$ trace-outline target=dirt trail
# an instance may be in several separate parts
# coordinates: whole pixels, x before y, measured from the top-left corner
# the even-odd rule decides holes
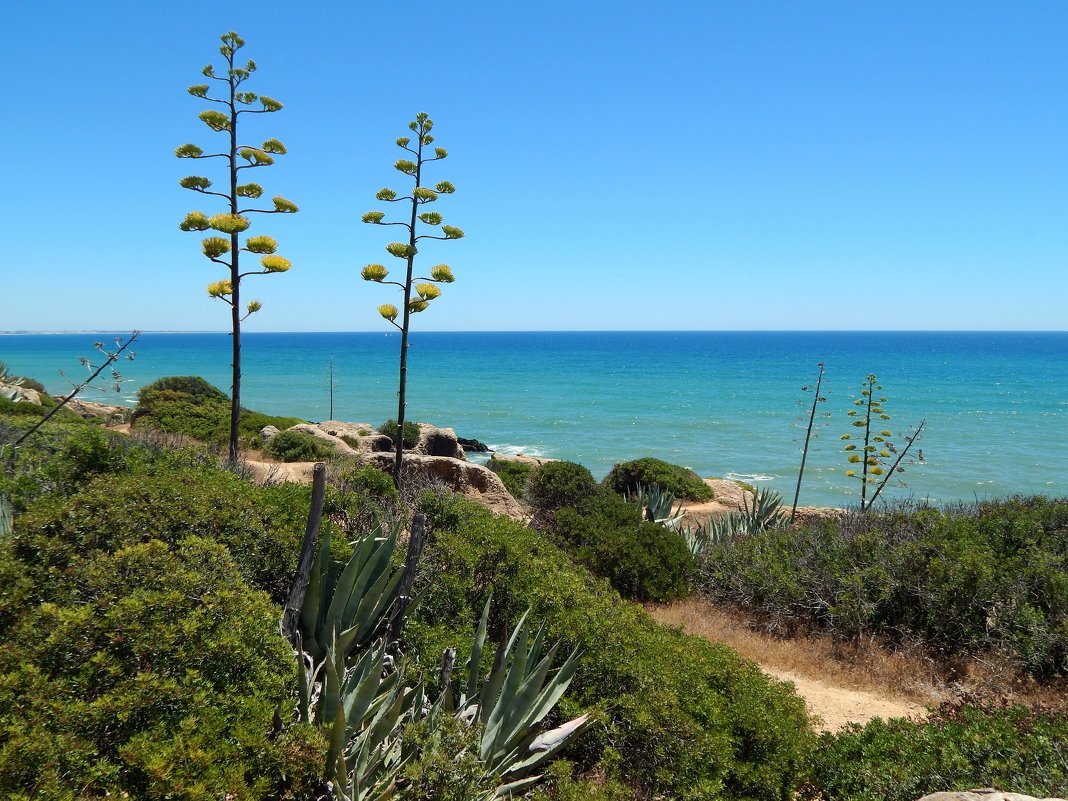
[[[780,680],[792,682],[815,718],[817,731],[836,731],[853,722],[863,724],[876,717],[921,719],[927,715],[925,704],[936,705],[941,699],[939,691],[914,674],[908,665],[894,664],[889,658],[878,664],[852,665],[833,660],[824,642],[809,640],[785,641],[755,631],[745,626],[743,620],[691,598],[669,606],[647,607],[647,611],[659,622],[679,627],[685,632],[727,645],[758,664],[765,673]],[[907,675],[920,682],[905,688],[901,679]]]

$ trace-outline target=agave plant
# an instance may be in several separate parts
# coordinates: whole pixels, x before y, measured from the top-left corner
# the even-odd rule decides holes
[[[681,510],[681,503],[675,508],[675,496],[673,492],[662,490],[656,482],[646,485],[640,482],[635,485],[633,491],[629,491],[624,495],[627,502],[635,506],[642,511],[646,520],[654,522],[672,530],[677,530],[684,516]]]
[[[743,511],[732,512],[719,519],[710,519],[703,525],[683,528],[679,532],[686,542],[692,555],[698,559],[710,545],[724,543],[736,537],[780,527],[788,522],[789,517],[782,509],[782,496],[778,493],[761,488],[756,491],[751,504],[748,500],[743,499]]]
[[[357,537],[351,558],[343,567],[330,559],[330,528],[323,530],[316,559],[302,606],[299,621],[303,647],[317,666],[324,660],[332,642],[336,653],[345,658],[357,651],[366,648],[385,626],[401,592],[404,569],[394,564],[392,558],[396,550],[398,531],[395,527],[385,535],[379,526]]]
[[[531,639],[527,617],[530,610],[524,613],[508,641],[500,645],[489,677],[480,683],[479,665],[485,645],[491,598],[488,599],[476,632],[471,655],[467,665],[466,684],[458,701],[456,714],[462,720],[483,725],[479,756],[487,770],[501,782],[490,798],[506,798],[540,781],[541,775],[530,775],[558,752],[568,739],[588,725],[588,715],[583,715],[549,730],[543,730],[542,724],[568,687],[579,665],[582,650],[575,648],[553,676],[549,675],[560,644],[554,643],[543,656],[545,628],[543,623]]]
[[[299,654],[298,711],[301,721],[328,727],[328,749],[323,782],[338,801],[379,801],[392,797],[398,774],[411,755],[402,750],[401,732],[404,726],[422,715],[425,703],[422,682],[411,689],[404,684],[404,663],[394,669],[384,641],[379,640],[361,654],[351,667],[346,667],[346,659],[335,638],[322,662],[314,668],[310,654]]]

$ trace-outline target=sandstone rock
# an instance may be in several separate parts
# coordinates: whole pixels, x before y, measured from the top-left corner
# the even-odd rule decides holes
[[[329,420],[317,424],[318,428],[331,437],[344,438],[344,443],[352,452],[363,454],[392,451],[392,441],[388,436],[378,433],[373,426],[365,423],[355,423],[333,420]]]
[[[67,408],[86,419],[102,419],[112,422],[125,422],[131,415],[133,410],[128,407],[112,404],[107,404],[85,401],[75,398],[66,404]]]
[[[464,448],[460,445],[455,431],[450,428],[439,428],[427,423],[418,423],[420,431],[419,439],[412,452],[421,455],[447,457],[461,460],[465,459]]]
[[[924,796],[918,801],[1066,801],[1063,799],[1037,799],[1031,796],[1008,792],[1004,792],[991,788],[984,788],[967,791],[940,792]]]
[[[335,452],[339,455],[344,455],[353,456],[358,455],[359,451],[343,440],[339,434],[331,434],[328,430],[337,430],[333,428],[324,428],[322,424],[306,423],[308,424],[298,424],[286,430],[304,433],[325,441],[335,448]]]
[[[264,440],[265,443],[270,441],[273,437],[279,433],[279,429],[272,425],[267,425],[262,428],[259,433],[260,437]]]
[[[498,452],[494,452],[488,466],[492,467],[492,463],[495,461],[499,463],[506,462],[516,462],[524,464],[530,464],[533,468],[549,462],[559,461],[555,459],[526,455],[521,453],[512,455]]]
[[[496,514],[505,515],[517,519],[526,519],[527,515],[517,501],[511,496],[498,476],[486,467],[451,457],[411,454],[404,457],[405,470],[413,470],[422,475],[440,480],[450,489],[470,500],[480,504]],[[392,469],[393,459],[392,454],[371,454],[369,462],[384,470]]]
[[[42,401],[39,392],[31,388],[0,382],[0,396],[14,400],[17,402],[24,402],[31,403],[35,405],[41,405]]]

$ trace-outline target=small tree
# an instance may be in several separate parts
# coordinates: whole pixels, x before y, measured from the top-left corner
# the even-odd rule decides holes
[[[383,202],[411,204],[407,221],[385,221],[385,212],[372,210],[363,215],[362,221],[370,224],[400,226],[407,230],[407,242],[390,242],[385,248],[390,255],[405,262],[406,268],[404,281],[387,280],[389,272],[383,264],[368,264],[360,274],[364,280],[396,286],[401,290],[403,297],[401,308],[389,303],[378,307],[379,314],[400,331],[399,376],[397,426],[400,432],[404,430],[406,398],[407,350],[411,315],[426,310],[430,302],[441,295],[439,283],[452,283],[455,277],[447,264],[439,264],[431,268],[428,277],[414,277],[414,261],[418,251],[417,243],[422,240],[449,240],[462,238],[465,234],[459,228],[442,224],[443,218],[439,213],[431,211],[420,212],[420,208],[437,201],[440,195],[454,193],[455,187],[448,181],[439,181],[432,190],[422,185],[422,172],[425,164],[446,158],[447,150],[435,146],[433,157],[425,157],[424,152],[434,141],[431,131],[434,123],[425,112],[420,112],[408,126],[415,134],[415,146],[409,137],[397,138],[396,145],[414,156],[414,160],[401,157],[393,167],[413,179],[411,195],[400,197],[393,189],[383,188],[375,196]],[[403,438],[398,435],[395,439],[394,484],[400,488],[403,453]],[[441,234],[418,234],[418,223],[433,227],[440,226]]]
[[[861,395],[852,402],[860,409],[853,409],[846,413],[854,419],[851,425],[864,431],[863,447],[858,453],[857,443],[849,442],[845,447],[850,464],[861,464],[861,512],[871,508],[891,477],[905,469],[902,463],[915,441],[921,435],[926,421],[922,420],[913,434],[904,436],[907,445],[900,451],[891,439],[893,432],[885,428],[875,431],[875,426],[891,419],[883,407],[887,397],[875,395],[882,390],[874,374],[869,374],[862,385]],[[848,477],[857,477],[857,469],[852,468],[845,471]],[[875,489],[870,500],[866,499],[869,485],[873,485]],[[853,434],[843,434],[840,439],[847,441],[852,440]]]
[[[198,116],[212,131],[227,135],[228,145],[222,152],[207,154],[195,144],[185,144],[175,150],[176,157],[195,159],[222,158],[226,160],[229,183],[225,191],[212,191],[212,181],[202,176],[188,176],[180,180],[181,187],[203,194],[223,198],[228,211],[210,217],[199,211],[190,212],[179,226],[183,231],[217,231],[224,236],[212,235],[202,241],[202,251],[208,259],[226,268],[229,276],[208,285],[208,294],[227,303],[231,308],[232,358],[232,380],[229,458],[232,463],[237,461],[241,384],[241,324],[250,315],[261,309],[261,302],[252,299],[242,308],[240,295],[241,279],[249,275],[286,272],[290,267],[290,261],[276,254],[277,242],[270,236],[247,236],[242,247],[240,237],[250,226],[247,213],[295,213],[299,207],[279,195],[273,198],[273,208],[239,208],[242,201],[261,198],[264,190],[258,183],[237,183],[241,171],[269,166],[274,163],[274,156],[286,154],[285,146],[276,139],[268,139],[257,147],[239,143],[238,124],[241,115],[274,113],[283,105],[271,98],[239,89],[256,70],[256,63],[249,59],[244,67],[235,67],[235,54],[245,43],[235,32],[229,32],[221,37],[220,51],[226,62],[226,77],[217,76],[212,65],[207,65],[202,72],[208,79],[222,83],[223,98],[209,96],[209,85],[195,85],[188,88],[189,95],[222,105],[225,110],[205,110]],[[240,255],[242,251],[260,255],[260,268],[241,272]],[[260,108],[250,107],[258,101]]]

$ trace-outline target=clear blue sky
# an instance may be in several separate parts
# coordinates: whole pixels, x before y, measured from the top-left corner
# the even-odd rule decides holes
[[[298,216],[256,216],[253,232],[273,235],[294,266],[288,274],[250,278],[243,293],[265,304],[246,330],[387,330],[374,308],[397,297],[357,276],[363,264],[396,262],[383,251],[392,231],[359,222],[381,186],[403,187],[394,142],[417,111],[429,111],[450,158],[433,166],[430,180],[450,179],[458,190],[435,207],[468,238],[425,246],[423,265],[449,262],[458,278],[414,325],[425,330],[630,329],[1068,329],[1068,2],[704,2],[376,3],[364,2],[207,4],[13,1],[6,8],[0,41],[5,189],[0,204],[0,330],[108,329],[227,330],[226,307],[203,288],[223,275],[200,254],[199,237],[176,226],[190,209],[220,211],[176,182],[194,171],[217,178],[218,162],[178,161],[172,149],[188,141],[207,147],[218,139],[196,117],[208,104],[185,94],[206,63],[221,64],[218,35],[236,29],[259,68],[248,88],[284,102],[281,113],[247,117],[245,140],[281,139],[291,153],[253,179],[302,206]]]

